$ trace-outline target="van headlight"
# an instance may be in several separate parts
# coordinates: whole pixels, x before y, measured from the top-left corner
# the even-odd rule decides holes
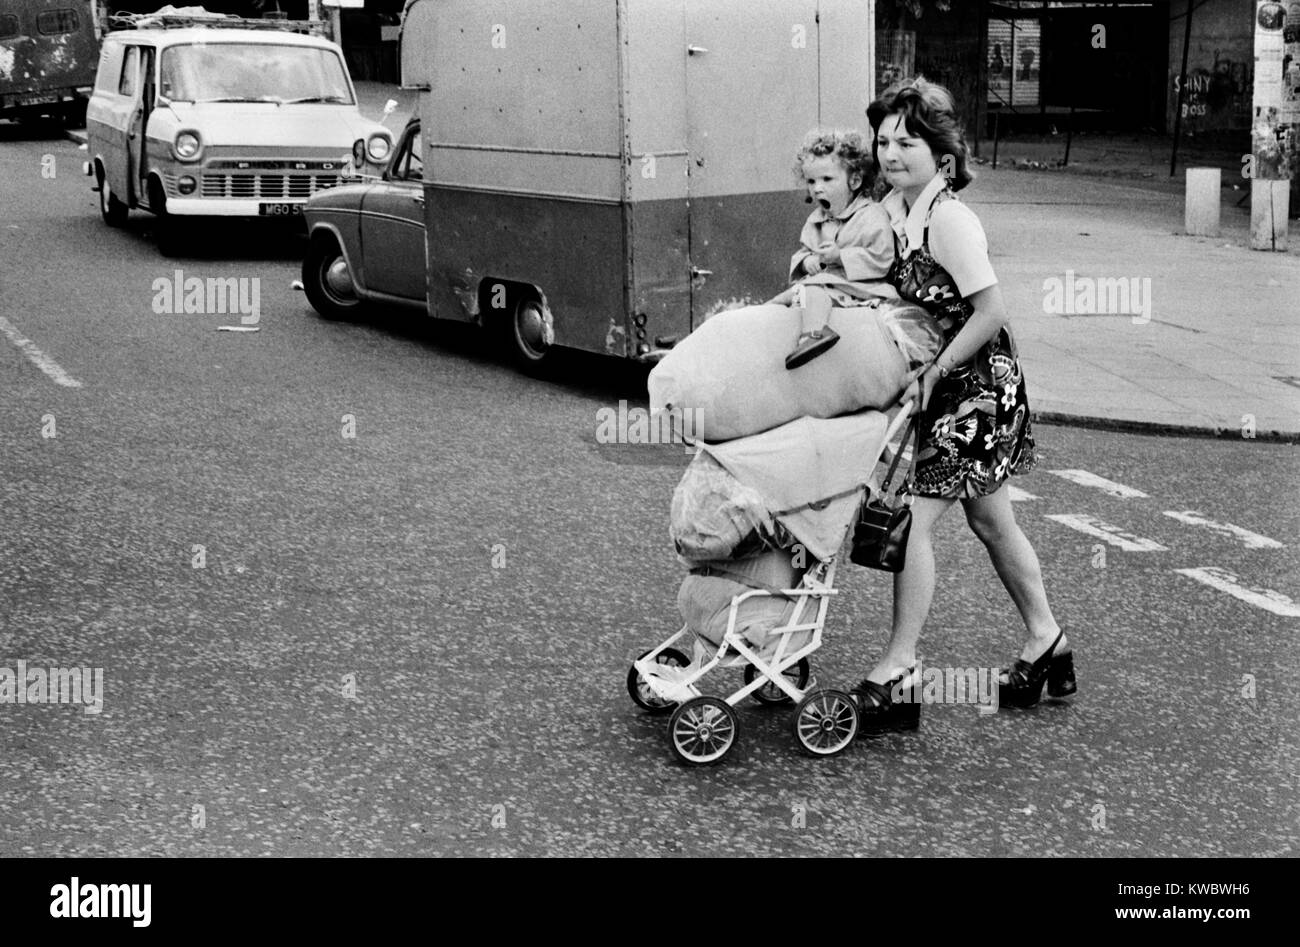
[[[366,147],[366,151],[368,156],[372,162],[379,163],[386,160],[391,150],[391,143],[389,139],[386,135],[376,134],[369,138]]]
[[[177,157],[182,160],[192,160],[197,157],[201,149],[201,142],[197,133],[192,131],[181,131],[175,138],[173,149]]]

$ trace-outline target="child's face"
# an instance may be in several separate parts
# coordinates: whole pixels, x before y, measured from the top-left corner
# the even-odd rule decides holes
[[[848,206],[862,182],[861,175],[849,173],[843,162],[835,155],[805,158],[803,169],[808,196],[831,215],[838,215]]]

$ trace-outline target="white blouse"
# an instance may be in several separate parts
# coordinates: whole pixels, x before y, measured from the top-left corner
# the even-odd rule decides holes
[[[943,200],[930,215],[931,206],[946,186],[946,179],[939,173],[930,181],[909,210],[906,206],[901,191],[894,189],[882,201],[899,242],[901,256],[905,257],[921,247],[925,237],[926,218],[929,214],[929,250],[936,262],[951,275],[960,294],[967,299],[975,293],[998,282],[989,259],[987,238],[978,218],[971,209],[958,200]]]

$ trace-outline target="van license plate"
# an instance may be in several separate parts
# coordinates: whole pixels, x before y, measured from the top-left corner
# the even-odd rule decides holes
[[[303,212],[303,205],[299,203],[269,203],[263,202],[259,204],[259,215],[264,216],[300,216]]]
[[[36,93],[19,96],[17,99],[17,104],[27,106],[56,103],[60,101],[60,96],[56,93]]]

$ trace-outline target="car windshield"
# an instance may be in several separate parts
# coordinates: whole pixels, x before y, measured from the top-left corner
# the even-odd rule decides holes
[[[160,69],[160,93],[171,100],[200,102],[223,101],[253,101],[257,102],[354,104],[340,57],[331,50],[310,47],[259,43],[209,43],[176,46],[163,50]]]

